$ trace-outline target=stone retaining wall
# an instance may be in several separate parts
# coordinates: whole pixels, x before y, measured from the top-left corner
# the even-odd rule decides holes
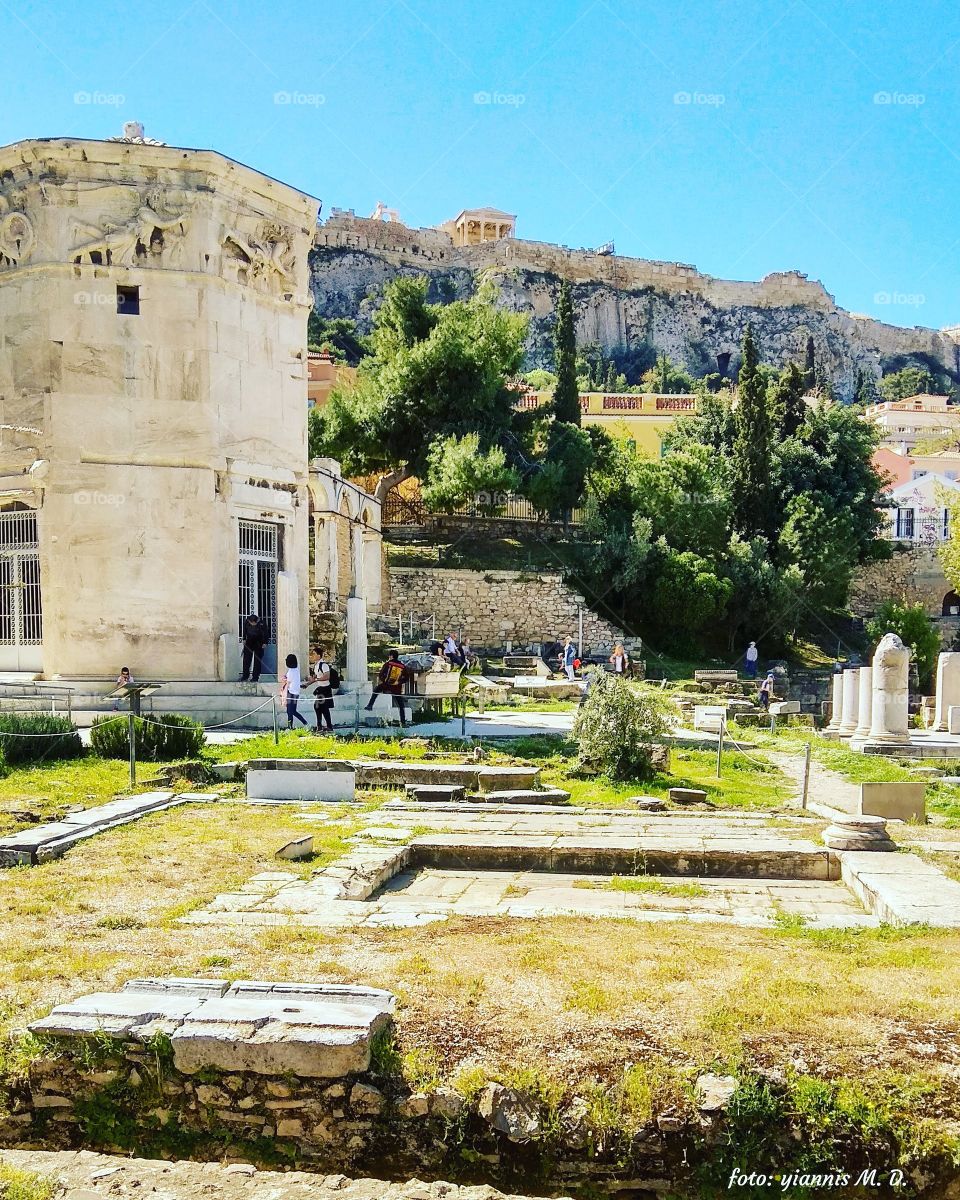
[[[389,571],[392,610],[419,615],[427,626],[435,616],[438,637],[452,629],[469,638],[475,647],[503,648],[508,640],[517,648],[570,634],[576,641],[578,630],[578,610],[582,609],[584,653],[608,650],[624,635],[588,607],[586,599],[566,585],[559,574],[530,574],[518,571],[480,571],[391,567]]]

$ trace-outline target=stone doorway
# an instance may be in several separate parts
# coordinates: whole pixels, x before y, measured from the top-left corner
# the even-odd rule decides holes
[[[0,512],[0,671],[38,671],[42,669],[42,610],[37,523],[36,513],[31,511]]]
[[[243,623],[249,614],[254,613],[266,621],[269,628],[269,641],[265,649],[262,669],[264,674],[277,674],[277,576],[279,568],[279,527],[274,523],[239,520],[239,591],[238,634],[242,637]]]

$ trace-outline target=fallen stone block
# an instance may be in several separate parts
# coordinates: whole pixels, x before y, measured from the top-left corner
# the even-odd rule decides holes
[[[688,804],[705,803],[707,800],[707,794],[704,790],[678,787],[669,788],[668,796],[671,801],[678,804]]]
[[[570,793],[562,789],[554,788],[545,788],[540,790],[528,789],[517,789],[483,792],[471,799],[475,801],[490,804],[510,804],[543,805],[566,804],[570,799]]]
[[[275,856],[288,860],[298,860],[311,858],[313,854],[313,838],[311,834],[291,841],[280,847]]]
[[[462,803],[466,801],[466,787],[462,785],[448,784],[434,784],[406,783],[405,788],[406,798],[419,802]]]
[[[666,805],[662,798],[650,796],[637,796],[628,798],[627,803],[634,803],[641,811],[654,812],[661,812],[666,810]]]
[[[355,800],[356,773],[351,763],[334,760],[297,759],[249,760],[246,772],[246,797],[251,800],[268,800],[300,803],[314,801],[326,802],[351,801]]]
[[[868,782],[860,784],[860,813],[888,819],[895,819],[925,823],[926,819],[925,806],[925,796],[926,784],[922,781],[912,782],[896,781],[894,782]]]

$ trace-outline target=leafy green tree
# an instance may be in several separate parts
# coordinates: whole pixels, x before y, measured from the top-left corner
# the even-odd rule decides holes
[[[652,367],[643,374],[641,381],[641,387],[644,392],[667,394],[682,394],[691,393],[694,389],[694,380],[686,371],[672,363],[666,354],[660,354]]]
[[[798,494],[791,499],[787,507],[787,516],[780,539],[781,555],[798,568],[803,578],[806,602],[815,609],[839,609],[845,604],[853,571],[857,561],[857,542],[852,525],[850,510],[835,511],[831,500],[823,500],[808,494]]]
[[[421,494],[429,510],[441,512],[451,512],[466,498],[481,493],[516,490],[520,485],[519,473],[507,464],[506,455],[502,447],[494,446],[481,451],[479,434],[471,433],[461,438],[453,436],[434,442],[429,449],[427,481],[422,487]],[[492,514],[496,506],[492,504],[489,507]]]
[[[552,391],[557,382],[557,377],[554,373],[544,369],[537,368],[528,372],[525,372],[522,377],[525,382],[538,391]]]
[[[760,537],[747,542],[735,533],[731,536],[722,573],[730,582],[732,590],[727,607],[726,623],[728,634],[728,649],[732,651],[741,635],[755,640],[762,637],[768,645],[786,641],[794,635],[798,623],[804,584],[802,573],[794,564],[780,570],[772,561],[766,541]]]
[[[388,488],[411,474],[430,484],[431,448],[436,440],[475,434],[481,455],[498,445],[510,452],[510,436],[516,422],[515,393],[508,381],[517,375],[523,358],[526,318],[496,308],[492,288],[482,288],[471,299],[440,306],[426,303],[427,279],[423,277],[401,277],[389,283],[370,338],[372,353],[360,363],[354,386],[335,389],[324,409],[310,417],[310,454],[337,457],[347,474],[383,474],[377,492],[384,496]]]
[[[593,442],[588,432],[575,425],[554,419],[548,424],[546,450],[536,467],[524,481],[523,492],[537,511],[557,519],[569,520],[570,513],[582,500],[587,477],[594,459]]]
[[[769,409],[764,378],[759,368],[758,355],[749,323],[742,344],[742,358],[737,387],[737,405],[734,411],[734,438],[731,457],[731,472],[733,483],[735,528],[746,537],[760,536],[770,538],[775,530],[770,476],[771,434]]]
[[[720,620],[733,589],[729,580],[718,575],[715,563],[690,551],[677,551],[671,548],[663,538],[656,545],[659,560],[651,594],[654,620],[663,628],[672,630],[677,634],[679,643],[691,644],[694,635]]]
[[[901,370],[881,377],[879,388],[884,400],[894,401],[920,394],[940,394],[945,382],[944,380],[939,380],[927,369],[915,366],[907,366]]]
[[[909,605],[890,599],[880,605],[871,619],[866,622],[866,630],[874,649],[884,635],[890,632],[897,634],[910,649],[911,655],[917,666],[920,686],[924,688],[930,685],[940,647],[940,637],[926,613],[922,604]]]
[[[315,351],[328,351],[335,360],[356,366],[368,351],[366,340],[358,334],[356,322],[347,318],[326,318],[312,310],[308,318],[308,349]]]
[[[553,397],[553,414],[558,421],[578,427],[581,423],[581,411],[577,378],[575,326],[571,290],[567,281],[562,281],[560,288],[556,309],[555,338],[555,361],[557,381]]]

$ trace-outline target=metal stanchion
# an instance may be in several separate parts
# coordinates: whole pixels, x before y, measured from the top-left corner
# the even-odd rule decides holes
[[[718,747],[716,773],[717,779],[721,778],[721,765],[725,727],[725,718],[721,718],[720,722],[720,726],[718,734]]]
[[[130,785],[133,789],[136,785],[136,755],[135,736],[136,732],[135,723],[135,714],[131,711],[128,715],[129,764],[130,766]]]
[[[808,742],[805,747],[804,766],[802,792],[802,800],[801,807],[807,809],[811,756],[811,743]]]
[[[272,697],[273,707],[273,722],[274,738],[275,744],[279,744],[279,729],[278,716],[277,701],[276,696]]]

